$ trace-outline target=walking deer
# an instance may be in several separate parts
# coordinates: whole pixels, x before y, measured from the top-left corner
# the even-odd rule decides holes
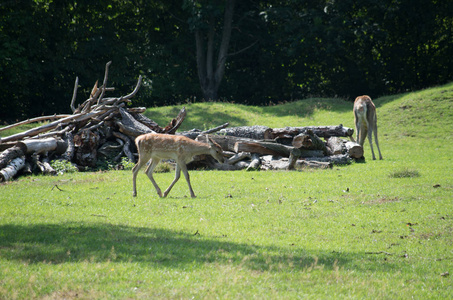
[[[182,171],[185,177],[189,187],[190,194],[192,198],[196,197],[191,186],[190,179],[186,164],[192,160],[195,155],[208,154],[212,156],[218,161],[222,163],[224,162],[223,152],[221,147],[210,138],[207,138],[208,144],[202,143],[183,136],[179,136],[164,134],[149,133],[137,137],[135,141],[138,151],[139,159],[133,170],[133,196],[137,196],[136,185],[136,179],[138,171],[149,161],[150,162],[145,172],[151,181],[155,188],[159,197],[166,197],[174,185],[180,178],[180,172]],[[162,194],[161,190],[155,181],[152,175],[154,169],[162,159],[171,159],[175,160],[177,164],[175,174],[175,178],[168,188]]]
[[[353,111],[354,111],[355,123],[357,138],[359,144],[363,147],[364,142],[367,135],[370,144],[373,160],[376,160],[373,148],[372,139],[372,133],[374,133],[374,137],[379,154],[379,158],[382,160],[383,159],[380,151],[377,133],[377,118],[375,105],[369,96],[363,95],[365,96],[360,96],[355,99]]]

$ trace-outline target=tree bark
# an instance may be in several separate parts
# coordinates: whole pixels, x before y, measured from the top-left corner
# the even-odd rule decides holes
[[[24,155],[26,151],[26,147],[22,144],[16,144],[16,146],[10,148],[0,153],[0,169],[2,169],[6,167],[13,159],[24,156]]]
[[[22,144],[26,147],[26,154],[32,154],[34,153],[39,154],[46,153],[54,151],[57,151],[57,154],[61,154],[65,152],[67,145],[63,140],[58,140],[55,138],[47,138],[43,139],[30,139],[17,143]]]
[[[13,178],[21,168],[23,168],[25,164],[25,158],[26,157],[22,156],[14,159],[4,168],[0,170],[0,182],[5,181],[7,181]]]
[[[285,157],[289,157],[292,155],[297,158],[300,157],[317,157],[324,156],[324,152],[321,150],[312,150],[300,149],[276,143],[269,142],[253,141],[237,141],[234,147],[234,152],[244,152],[257,153],[261,155],[273,155]]]
[[[364,151],[363,147],[358,144],[358,143],[350,141],[346,141],[345,144],[344,144],[348,152],[350,157],[357,159],[362,158],[364,153]]]
[[[210,138],[220,145],[223,150],[226,151],[236,152],[234,149],[236,142],[240,141],[253,142],[257,142],[257,140],[232,136],[214,135],[209,135]],[[207,135],[199,134],[195,140],[203,142],[206,142]]]
[[[327,152],[326,145],[324,141],[323,141],[315,134],[314,134],[312,130],[307,130],[307,131],[298,135],[293,138],[292,145],[296,148],[302,148],[312,150],[323,150],[326,154]]]
[[[266,139],[272,139],[286,137],[293,137],[310,130],[319,137],[327,138],[333,136],[345,137],[352,136],[354,131],[353,129],[345,127],[344,128],[342,124],[338,126],[318,126],[296,127],[275,128],[265,136]]]
[[[261,165],[261,162],[260,155],[256,153],[253,153],[252,156],[252,160],[250,164],[249,165],[246,170],[248,171],[259,170]]]
[[[265,139],[268,134],[272,131],[272,129],[266,126],[256,125],[252,126],[243,126],[226,128],[219,131],[219,134],[222,135],[233,136],[237,137],[248,138],[257,140],[261,140]]]
[[[343,140],[337,137],[331,137],[326,141],[327,153],[330,155],[336,155],[345,153],[346,149],[344,145]]]

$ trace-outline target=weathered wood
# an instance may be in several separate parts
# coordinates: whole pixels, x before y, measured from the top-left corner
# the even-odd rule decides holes
[[[38,139],[31,139],[25,140],[21,142],[18,142],[18,144],[23,144],[26,148],[26,154],[31,154],[35,153],[39,154],[46,153],[54,151],[56,151],[59,145],[59,141],[55,138],[51,137],[52,138]],[[61,151],[59,154],[63,153],[66,149],[67,148],[63,146],[60,150]],[[62,140],[61,143],[65,143]]]
[[[64,137],[64,140],[67,146],[66,149],[66,151],[62,154],[61,159],[68,161],[71,161],[74,156],[75,150],[74,142],[73,140],[74,138],[72,133],[68,132],[67,132]]]
[[[307,168],[326,169],[332,168],[333,166],[332,162],[328,162],[312,161],[302,160],[298,160],[295,168],[297,169],[301,168],[302,169]]]
[[[96,165],[97,157],[97,150],[99,142],[99,135],[90,131],[82,131],[74,136],[75,153],[74,158],[76,163],[81,166],[86,166],[93,167]]]
[[[327,140],[326,144],[327,150],[328,155],[333,155],[344,154],[346,151],[343,140],[338,137],[331,137]]]
[[[118,138],[122,140],[124,142],[123,151],[126,155],[128,157],[129,161],[134,163],[136,162],[135,158],[130,150],[131,141],[127,136],[122,134],[118,132],[113,132],[113,135]]]
[[[178,135],[183,135],[192,139],[196,139],[198,136],[203,135],[211,134],[216,132],[227,127],[229,124],[230,123],[225,123],[221,125],[207,130],[206,131],[202,131],[198,129],[192,129],[192,130],[180,133],[175,133]]]
[[[56,175],[57,173],[55,169],[50,165],[49,157],[47,155],[42,161],[40,165],[41,170],[44,175]]]
[[[272,129],[266,126],[254,125],[256,126],[247,126],[233,127],[220,130],[219,133],[221,135],[233,136],[237,137],[254,139],[259,140],[266,139],[266,137],[265,137]]]
[[[269,156],[261,156],[262,164],[261,169],[270,170],[295,170],[309,168],[320,168],[325,169],[333,167],[331,162],[307,161],[303,159],[295,160],[294,165],[295,166],[291,166],[290,158],[283,158],[275,159],[275,157],[267,155]]]
[[[251,154],[248,152],[241,152],[234,155],[227,160],[226,163],[232,165],[240,161],[245,159],[249,159],[251,158]]]
[[[267,131],[264,138],[267,139],[272,139],[286,137],[293,137],[310,130],[319,137],[327,138],[333,136],[345,137],[352,136],[354,131],[353,129],[345,127],[344,128],[342,124],[338,126],[315,126],[299,127],[295,127],[275,128],[270,131]]]
[[[160,127],[157,123],[140,113],[131,113],[132,117],[136,120],[142,124],[146,126],[153,131],[157,133],[163,133],[163,128]]]
[[[350,141],[345,141],[345,143],[344,144],[350,157],[357,159],[362,158],[364,153],[364,151],[363,147],[358,144],[358,143]]]
[[[45,175],[56,175],[56,171],[50,166],[48,159],[43,159],[43,161],[40,161],[40,155],[36,153],[34,153],[31,155],[31,159],[33,164],[33,169],[36,170],[34,171],[39,170],[39,172]]]
[[[6,137],[2,138],[2,142],[16,141],[23,139],[27,137],[32,137],[44,132],[52,130],[60,126],[64,126],[71,122],[80,122],[84,121],[101,114],[105,111],[101,110],[99,111],[94,111],[87,113],[81,113],[69,116],[47,124],[19,133]]]
[[[120,108],[119,110],[122,117],[122,120],[116,123],[120,126],[120,130],[122,133],[136,137],[143,134],[155,132],[149,128],[138,121],[130,114],[124,109]]]
[[[4,168],[0,170],[0,182],[5,181],[11,180],[17,173],[20,169],[24,167],[25,163],[25,158],[26,157],[22,156],[16,158],[9,162],[7,166]]]
[[[289,170],[293,170],[298,158],[301,156],[301,150],[297,148],[294,148],[291,152],[289,158],[287,169]]]
[[[54,114],[56,115],[47,116],[43,116],[29,119],[13,124],[0,128],[0,132],[6,130],[14,128],[22,125],[39,122],[52,120],[51,121],[69,117],[70,115],[65,114],[59,115],[58,115]]]
[[[232,136],[216,135],[209,135],[209,137],[222,147],[223,151],[229,151],[236,152],[234,149],[235,143],[240,141],[257,142],[257,140]],[[206,135],[204,134],[199,134],[196,138],[195,140],[202,142],[206,142]]]
[[[270,147],[263,142],[255,141],[251,142],[243,141],[238,141],[234,147],[234,151],[238,153],[240,152],[244,152],[257,153],[263,155],[272,155],[285,156],[289,157],[290,150],[286,149],[287,146],[282,145],[278,144],[274,144]],[[268,143],[271,144],[273,143]]]
[[[314,134],[312,130],[307,130],[307,131],[298,135],[293,138],[292,145],[296,148],[302,148],[312,150],[323,150],[327,154],[327,150],[325,142],[319,138],[316,134]]]
[[[321,150],[312,150],[300,149],[275,143],[268,142],[252,141],[238,141],[234,148],[235,152],[244,152],[257,153],[263,155],[274,155],[286,157],[290,157],[291,154],[295,155],[295,157],[299,157],[324,156],[324,152]]]
[[[287,170],[289,167],[289,162],[288,158],[284,158],[280,157],[276,158],[275,156],[269,155],[264,155],[266,156],[261,156],[261,163],[262,161],[261,169],[264,170]]]
[[[307,157],[303,160],[310,161],[325,162],[329,162],[333,164],[341,165],[348,164],[350,163],[352,159],[350,158],[348,154],[339,154],[341,155],[337,155],[318,157]]]
[[[249,165],[246,169],[248,171],[259,170],[261,165],[261,162],[260,155],[256,153],[252,153],[252,159]]]
[[[183,107],[178,114],[176,118],[172,119],[168,125],[163,129],[163,132],[169,134],[174,134],[181,125],[185,118],[186,114],[186,112],[185,107]]]
[[[16,144],[15,146],[11,147],[0,153],[0,169],[2,169],[6,167],[13,159],[24,156],[26,149],[23,144]]]

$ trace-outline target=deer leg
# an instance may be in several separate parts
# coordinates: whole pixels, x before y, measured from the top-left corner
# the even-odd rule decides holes
[[[164,192],[163,197],[166,197],[168,195],[172,188],[179,179],[180,177],[181,167],[180,169],[180,164],[181,163],[177,162],[175,174],[175,178],[174,179],[170,185]]]
[[[376,144],[379,154],[379,159],[382,160],[383,158],[381,154],[381,153],[378,140],[377,129],[377,125],[374,130],[374,135]]]
[[[182,170],[189,187],[190,194],[192,198],[196,198],[196,195],[195,195],[193,190],[191,186],[189,173],[188,172],[186,164],[182,164],[181,168]]]
[[[373,128],[369,127],[368,132],[368,137],[369,141],[372,154],[373,161],[374,160],[376,159],[375,156],[373,148],[372,137],[372,129]]]
[[[149,159],[148,157],[148,160],[146,160],[142,157],[139,157],[139,161],[137,163],[133,168],[132,170],[133,174],[133,197],[135,197],[137,196],[136,185],[136,178],[139,171],[146,163]]]
[[[154,186],[156,190],[159,197],[162,197],[162,193],[161,190],[155,181],[152,175],[154,169],[158,164],[161,161],[158,159],[152,159],[149,165],[145,171],[145,172],[150,180]]]
[[[357,127],[357,135],[358,143],[363,147],[366,137],[366,135],[364,131],[367,128],[363,128],[364,125],[360,123],[359,124]]]

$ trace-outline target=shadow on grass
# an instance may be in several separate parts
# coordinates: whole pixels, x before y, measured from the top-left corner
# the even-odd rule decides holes
[[[206,239],[197,232],[192,234],[180,233],[163,229],[154,229],[139,227],[132,227],[99,223],[86,225],[82,223],[68,223],[56,225],[42,224],[26,226],[18,225],[6,225],[0,226],[0,256],[5,259],[21,261],[28,264],[43,263],[58,264],[72,262],[135,262],[148,264],[154,267],[179,268],[195,264],[200,267],[208,263],[225,264],[234,264],[254,270],[261,271],[276,271],[280,269],[304,269],[319,265],[325,270],[334,270],[339,266],[354,266],[361,269],[366,269],[364,265],[353,263],[365,259],[365,254],[329,252],[325,251],[307,251],[295,245],[287,248],[273,247],[267,247],[222,241],[227,238],[222,236]],[[384,271],[390,271],[392,266],[381,267],[375,262],[370,262],[372,266],[378,265]]]

